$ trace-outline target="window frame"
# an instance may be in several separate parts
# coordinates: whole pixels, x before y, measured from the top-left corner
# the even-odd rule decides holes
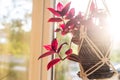
[[[48,62],[51,58],[52,57],[43,58],[45,59],[38,60],[38,58],[41,54],[45,52],[44,48],[43,50],[43,45],[46,44],[50,43],[50,42],[53,37],[53,35],[52,30],[53,30],[51,26],[53,25],[49,23],[48,24],[48,20],[50,16],[49,11],[47,9],[48,7],[53,6],[53,2],[55,1],[47,0],[33,0],[32,19],[32,24],[31,39],[30,57],[29,70],[29,80],[51,80],[52,78],[51,74],[52,70],[47,71],[46,65],[47,67]]]

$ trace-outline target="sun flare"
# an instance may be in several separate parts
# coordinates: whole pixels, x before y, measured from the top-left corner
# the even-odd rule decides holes
[[[114,45],[117,46],[120,44],[120,10],[117,9],[120,7],[120,3],[119,5],[120,1],[119,0],[113,1],[115,0],[105,0],[107,5],[110,12],[110,16],[111,15],[109,19],[108,17],[108,21],[110,34],[114,42]],[[76,15],[79,11],[84,12],[86,11],[89,0],[71,0],[72,4],[71,7],[74,7],[76,12]],[[98,0],[98,7],[101,7],[102,9],[103,5],[102,6],[100,1],[101,1],[103,0]]]
[[[110,32],[114,42],[114,47],[115,47],[119,46],[120,42],[120,10],[117,9],[120,7],[120,3],[119,5],[120,1],[118,0],[117,1],[111,0],[112,1],[107,0],[108,6],[111,16],[110,20],[109,18],[110,23],[109,21],[110,28]]]

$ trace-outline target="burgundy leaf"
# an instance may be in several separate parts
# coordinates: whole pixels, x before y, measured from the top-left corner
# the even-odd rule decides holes
[[[48,56],[55,53],[54,51],[49,51],[45,53],[40,56],[39,56],[38,60],[41,58]]]
[[[51,47],[51,45],[44,45],[44,48],[47,50],[52,50]]]
[[[47,67],[47,71],[48,70],[51,68],[61,60],[59,58],[55,58],[57,59],[54,59],[48,63]]]
[[[92,2],[90,6],[90,10],[92,13],[95,9],[95,5],[93,1]]]
[[[64,45],[66,44],[67,46],[67,42],[63,42],[65,43],[62,43],[59,47],[57,51],[58,54],[63,46]]]
[[[54,49],[55,53],[58,47],[58,42],[56,38],[54,39],[53,40],[51,44],[52,49],[53,51]]]
[[[79,12],[77,16],[74,18],[76,19],[80,20],[78,19],[83,19],[83,16],[81,12]]]
[[[65,24],[60,24],[60,26],[63,30],[65,28]]]
[[[67,57],[68,59],[76,62],[80,62],[78,55],[74,54],[72,54]]]
[[[58,28],[54,31],[57,32],[62,31],[60,30],[62,29]]]
[[[52,12],[54,15],[59,16],[61,15],[56,11],[56,10],[52,8],[48,8],[48,10]]]
[[[63,7],[62,3],[59,2],[57,5],[57,9],[58,11],[62,11]]]
[[[71,20],[67,22],[65,27],[68,28],[69,26],[73,26],[76,22],[75,23],[75,19],[71,19]]]
[[[73,7],[66,16],[66,19],[69,19],[73,18],[73,17],[75,13],[75,9]]]
[[[66,35],[68,33],[64,31],[61,32],[62,35]]]
[[[50,22],[61,22],[63,20],[60,18],[51,18],[47,21]]]
[[[72,49],[68,49],[65,53],[67,55],[73,54],[72,53]]]
[[[70,7],[71,2],[67,3],[69,4],[65,4],[67,5],[62,9],[61,16],[64,16],[68,11]]]
[[[62,35],[66,35],[69,31],[68,27],[67,29],[66,27],[64,30],[63,28]]]

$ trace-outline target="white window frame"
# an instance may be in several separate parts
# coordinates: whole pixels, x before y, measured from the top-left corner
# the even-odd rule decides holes
[[[53,2],[52,1],[54,0],[33,0],[33,5],[32,20],[32,24],[31,39],[31,51],[30,58],[29,73],[29,80],[51,80],[51,70],[47,71],[47,68],[46,68],[48,61],[50,58],[51,57],[47,57],[43,59],[39,60],[38,59],[38,58],[41,54],[45,52],[44,48],[43,50],[43,45],[48,44],[49,44],[52,38],[52,27],[50,23],[48,23],[48,19],[50,18],[50,14],[48,13],[50,13],[47,9],[48,7],[52,7],[53,6]]]

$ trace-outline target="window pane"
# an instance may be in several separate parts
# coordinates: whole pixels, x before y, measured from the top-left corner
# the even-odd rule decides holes
[[[28,67],[30,48],[30,38],[31,26],[31,22],[32,4],[32,0],[0,0],[0,80],[28,80]]]
[[[79,64],[72,61],[64,60],[66,61],[61,62],[61,63],[56,65],[55,70],[55,80],[79,80],[79,76],[78,78],[77,74],[79,70]],[[70,35],[68,35],[64,37],[65,36],[62,37],[58,34],[60,33],[56,34],[57,37],[60,42],[60,44],[64,42],[65,41],[69,43],[69,40],[70,36],[69,38]],[[55,3],[62,2],[60,3],[65,4],[69,2],[71,0],[56,0],[59,1]],[[68,49],[68,45],[66,48],[66,46],[64,47],[63,45],[64,49],[64,50],[62,48],[61,53],[61,54],[65,52],[64,51],[66,51]],[[73,45],[74,49],[74,53],[77,53],[77,46],[75,45]],[[56,23],[55,28],[57,25]]]
[[[119,13],[120,13],[117,9],[119,5],[120,6],[117,1],[115,2],[114,0],[108,1],[110,0],[106,0],[106,4],[108,8],[109,9],[113,20],[111,20],[113,21],[109,24],[112,25],[112,31],[111,36],[113,40],[113,47],[111,51],[111,58],[110,56],[111,62],[112,62],[114,67],[120,72],[120,47],[119,48],[120,42],[120,37],[117,35],[120,34],[120,33],[119,29],[120,31],[119,25],[120,27],[119,20],[119,16],[120,18]],[[66,61],[62,62],[61,63],[56,65],[55,70],[55,80],[82,80],[78,77],[77,73],[81,70],[79,68],[79,64],[71,61],[65,60]],[[73,2],[70,4],[72,5],[70,6],[75,8],[75,14],[79,13],[77,12],[79,11],[83,12],[85,14],[87,8],[88,2],[90,0],[57,0],[57,2],[55,3],[62,2],[64,4],[65,4],[70,1]],[[65,37],[61,37],[58,32],[57,37],[60,40],[58,41],[62,41],[59,43],[62,43],[64,41],[68,42],[69,41],[68,37],[69,39],[69,35]],[[97,2],[96,1],[98,9],[103,9],[104,7],[103,2],[102,4],[101,0],[96,0]],[[74,49],[74,52],[77,53],[77,46],[73,45]],[[69,48],[65,47],[64,48],[63,52],[62,50],[63,54],[65,50]],[[112,23],[114,24],[111,24]]]

